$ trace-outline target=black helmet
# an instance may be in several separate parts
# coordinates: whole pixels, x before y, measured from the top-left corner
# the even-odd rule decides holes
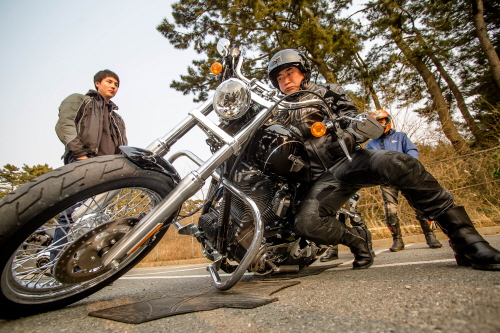
[[[295,66],[303,73],[305,77],[300,86],[304,86],[308,83],[311,76],[311,69],[309,64],[305,56],[297,50],[293,49],[285,49],[276,53],[271,59],[268,66],[268,75],[272,83],[275,88],[279,89],[279,86],[276,77],[279,72],[291,66]]]

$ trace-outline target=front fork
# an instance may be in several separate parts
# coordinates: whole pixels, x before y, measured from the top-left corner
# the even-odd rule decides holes
[[[209,176],[217,177],[215,170],[232,155],[240,152],[241,147],[249,138],[253,131],[270,117],[269,109],[265,108],[255,116],[249,124],[233,137],[229,135],[206,117],[211,110],[211,103],[206,102],[198,109],[191,111],[188,117],[163,138],[152,143],[147,149],[157,156],[164,156],[168,151],[171,145],[196,125],[217,138],[225,144],[205,162],[196,158],[199,168],[185,176],[166,197],[128,233],[103,256],[102,263],[104,267],[118,267],[121,261],[127,256],[133,253],[139,248],[161,228],[171,215],[175,213],[182,204],[200,190]],[[252,210],[256,226],[256,231],[250,247],[242,261],[230,279],[222,284],[216,270],[220,267],[220,262],[208,267],[218,289],[223,290],[229,289],[239,280],[257,252],[262,241],[263,233],[257,229],[262,227],[260,213],[254,201],[235,186],[223,179],[223,184],[232,192],[240,197]],[[179,233],[196,235],[197,226],[183,226],[176,222]],[[259,100],[261,105],[270,106],[258,96],[252,95],[252,99]]]

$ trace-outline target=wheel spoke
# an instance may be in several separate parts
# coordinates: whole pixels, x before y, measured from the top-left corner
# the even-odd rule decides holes
[[[12,275],[19,285],[34,291],[51,290],[55,287],[64,289],[66,284],[62,284],[53,278],[50,272],[61,255],[70,244],[86,233],[104,223],[118,218],[131,217],[136,217],[151,210],[161,198],[148,190],[137,188],[129,188],[118,191],[109,191],[100,196],[100,200],[96,200],[97,194],[83,201],[79,207],[79,219],[73,222],[71,214],[64,211],[50,219],[44,225],[37,229],[37,233],[27,238],[16,251],[12,261]],[[49,235],[59,234],[59,239],[50,241]],[[48,260],[39,266],[36,265],[39,259]],[[114,197],[110,197],[110,193],[114,193]],[[65,287],[72,289],[73,285]],[[52,260],[48,259],[49,253]],[[40,241],[45,239],[46,243]],[[102,206],[102,202],[107,203]]]

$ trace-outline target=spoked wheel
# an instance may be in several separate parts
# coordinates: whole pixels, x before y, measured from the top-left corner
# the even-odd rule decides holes
[[[171,178],[165,174],[141,169],[122,156],[106,156],[71,164],[48,173],[23,186],[0,201],[0,214],[2,221],[0,229],[0,242],[3,255],[0,261],[1,276],[0,315],[7,318],[27,315],[59,308],[79,300],[106,286],[128,271],[146,255],[162,237],[167,228],[162,229],[139,249],[120,262],[119,266],[112,269],[101,264],[101,259],[113,245],[132,229],[139,220],[153,209],[172,189],[174,184]]]

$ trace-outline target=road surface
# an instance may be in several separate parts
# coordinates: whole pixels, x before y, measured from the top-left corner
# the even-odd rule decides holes
[[[211,279],[205,269],[205,265],[173,266],[134,269],[110,286],[86,299],[60,310],[11,321],[0,321],[0,332],[192,332],[418,332],[500,332],[500,272],[482,271],[457,266],[447,242],[442,242],[444,246],[440,249],[429,249],[426,244],[409,244],[404,251],[393,253],[384,248],[375,248],[377,255],[375,264],[368,270],[350,270],[352,255],[348,250],[340,252],[340,266],[316,275],[299,278],[300,284],[277,292],[278,301],[255,309],[237,309],[225,308],[164,318],[137,325],[127,324],[88,316],[88,312],[114,306],[188,292],[211,285]],[[500,248],[500,235],[485,237],[495,248]],[[243,280],[250,281],[255,278],[247,275]]]

